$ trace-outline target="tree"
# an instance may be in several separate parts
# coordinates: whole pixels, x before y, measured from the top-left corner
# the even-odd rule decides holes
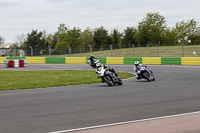
[[[24,44],[23,47],[23,48],[27,50],[27,53],[30,54],[30,50],[28,50],[26,49],[30,49],[30,45],[34,50],[34,54],[37,55],[42,54],[42,49],[46,48],[45,47],[45,39],[41,36],[43,36],[43,33],[41,31],[39,32],[36,30],[32,30],[32,32],[27,34],[27,39]]]
[[[0,46],[3,47],[4,45],[5,38],[4,40],[4,38],[0,36]]]
[[[139,23],[137,30],[134,36],[134,37],[136,40],[138,42],[144,45],[145,44],[157,44],[158,42],[163,40],[163,35],[166,28],[165,19],[166,18],[162,16],[158,13],[148,13],[144,19]]]
[[[195,31],[194,34],[189,35],[188,40],[191,40],[193,44],[198,45],[196,44],[200,44],[200,27],[198,26]]]
[[[112,43],[113,48],[121,48],[121,38],[122,34],[116,29],[114,29],[112,35],[111,33]]]
[[[104,29],[103,25],[102,27],[98,28],[97,27],[94,31],[94,38],[95,48],[100,48],[105,47],[103,48],[108,48],[110,44],[107,43],[108,31]]]
[[[197,24],[197,22],[193,19],[191,20],[189,20],[185,22],[184,20],[180,22],[176,23],[176,33],[178,37],[178,40],[182,42],[182,43],[186,42],[186,44],[188,40],[192,40],[195,44],[199,43],[200,39],[199,41],[200,33],[200,28]]]
[[[107,47],[111,46],[109,45],[112,44],[112,39],[111,35],[109,35],[106,37],[106,41],[108,46]]]
[[[80,48],[82,48],[89,49],[89,45],[92,47],[94,47],[94,37],[93,32],[89,27],[85,29],[81,34],[81,41],[82,45],[81,43]]]
[[[168,45],[174,45],[172,44],[176,45],[177,41],[177,35],[174,27],[170,28],[167,28],[165,32],[163,37],[164,39],[163,40],[163,44]]]
[[[75,49],[79,47],[81,44],[81,29],[74,27],[73,29],[68,31],[68,34],[67,39],[69,43],[70,46]]]
[[[131,44],[135,44],[136,45],[135,39],[133,37],[135,34],[135,28],[131,27],[128,27],[124,30],[122,42],[123,47],[129,47],[133,45]]]
[[[60,42],[68,40],[67,39],[68,29],[69,31],[68,26],[67,28],[65,24],[60,24],[58,28],[58,30],[56,34],[57,34],[58,38],[59,43]]]
[[[45,44],[45,40],[46,39],[42,38],[43,33],[41,31],[39,32],[36,30],[31,30],[33,31],[29,34],[28,32],[27,36],[27,40],[25,42],[27,46],[28,48],[28,46],[32,46],[34,48],[44,48]]]
[[[196,35],[198,36],[197,23],[193,18],[192,20],[188,20],[186,23],[184,20],[180,22],[176,23],[176,25],[175,29],[176,27],[175,31],[176,29],[177,39],[182,42],[180,43],[184,43],[183,42],[188,40],[188,38]]]
[[[66,49],[67,49],[69,44],[68,41],[68,37],[67,39],[69,29],[67,28],[65,24],[60,24],[58,28],[58,32],[57,30],[56,34],[58,38],[55,48],[56,51],[64,52],[65,50]]]
[[[59,25],[58,29],[57,33],[56,33],[58,37],[58,41],[57,41],[55,49],[57,50],[61,50],[61,48],[63,52],[64,51],[68,50],[68,46],[70,46],[74,53],[75,51],[76,53],[76,48],[77,50],[80,44],[81,46],[81,39],[80,34],[81,36],[81,30],[78,28],[74,27],[73,29],[69,29],[69,28],[64,25],[66,24],[60,24],[60,27]]]
[[[20,34],[22,35],[18,35],[16,38],[16,40],[13,46],[13,47],[17,47],[18,48],[22,47],[26,40],[26,38],[24,34]]]
[[[52,48],[53,50],[55,48],[56,44],[58,41],[58,39],[57,34],[48,34],[45,39],[46,44]]]

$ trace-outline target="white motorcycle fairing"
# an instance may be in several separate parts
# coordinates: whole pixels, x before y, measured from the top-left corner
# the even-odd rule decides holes
[[[100,78],[98,77],[103,77],[104,75],[105,69],[103,67],[99,67],[99,69],[98,67],[96,71],[97,73],[97,77]]]

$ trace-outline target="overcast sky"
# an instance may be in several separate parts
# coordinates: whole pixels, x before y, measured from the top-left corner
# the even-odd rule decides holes
[[[57,31],[57,27],[62,23],[66,24],[69,28],[78,27],[83,30],[89,27],[93,29],[102,26],[110,33],[113,29],[117,28],[121,32],[128,27],[136,27],[141,20],[145,17],[147,13],[152,12],[160,12],[160,15],[164,16],[167,22],[166,24],[170,27],[174,26],[176,22],[179,22],[183,20],[189,20],[193,18],[198,22],[200,22],[200,0],[0,0],[0,36],[4,38],[6,42],[11,42],[16,41],[17,36],[24,34],[25,36],[33,30],[43,31],[45,29],[49,35],[49,33],[54,33]]]

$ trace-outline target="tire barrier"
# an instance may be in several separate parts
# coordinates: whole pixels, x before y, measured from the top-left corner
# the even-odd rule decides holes
[[[9,60],[12,59],[10,60],[15,59],[26,59],[26,57],[6,57],[7,60]]]
[[[200,65],[200,57],[181,57],[181,65]]]
[[[49,64],[65,64],[65,57],[46,57],[46,63]]]
[[[86,57],[65,57],[65,64],[86,64],[87,62]]]
[[[160,65],[161,63],[161,57],[143,57],[142,60],[142,64],[153,64]]]
[[[5,67],[16,67],[14,68],[18,67],[22,67],[26,66],[26,59],[15,59],[13,60],[4,60]]]
[[[26,57],[27,61],[27,63],[29,63],[34,64],[32,63],[41,64],[45,64],[46,62],[46,57]]]
[[[106,57],[106,64],[124,64],[124,57]]]
[[[161,60],[161,64],[164,65],[181,65],[181,57],[162,57]]]
[[[139,61],[140,64],[142,64],[142,57],[124,57],[124,64],[134,64],[136,62],[134,61]]]
[[[95,57],[103,64],[134,64],[135,61],[138,61],[143,64],[162,65],[200,65],[200,57]],[[42,64],[46,63],[59,64],[87,64],[87,59],[88,61],[89,57],[0,57],[0,63],[4,63],[4,60],[7,60],[12,59],[10,60],[20,59],[24,60],[24,65],[26,66],[27,63],[37,63]]]
[[[0,57],[0,63],[4,63],[4,60],[8,59],[5,57]]]

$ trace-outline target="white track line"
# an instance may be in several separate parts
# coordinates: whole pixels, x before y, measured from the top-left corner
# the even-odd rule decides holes
[[[152,118],[139,120],[131,121],[116,123],[102,125],[87,127],[74,129],[66,130],[51,132],[48,133],[63,133],[72,132],[84,130],[99,128],[105,127],[114,126],[125,124],[127,124],[141,122],[153,120],[163,119],[166,118],[170,118],[174,117],[183,116],[187,115],[196,114],[200,113],[200,111],[196,112],[186,113],[180,114],[167,116]]]

